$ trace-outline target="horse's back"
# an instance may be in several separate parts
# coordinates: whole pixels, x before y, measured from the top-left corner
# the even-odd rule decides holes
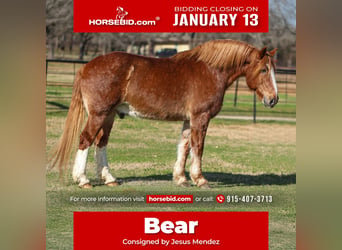
[[[161,59],[141,57],[137,56],[130,67],[129,74],[129,80],[127,83],[124,101],[128,103],[143,116],[154,119],[171,120],[187,120],[190,116],[191,102],[196,91],[195,88],[200,86],[202,81],[201,75],[205,69],[201,69],[199,65],[190,61],[177,61],[172,58]]]

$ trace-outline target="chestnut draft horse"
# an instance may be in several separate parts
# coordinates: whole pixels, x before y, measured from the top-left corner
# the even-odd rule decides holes
[[[111,186],[117,185],[116,179],[110,174],[106,153],[106,147],[116,113],[122,118],[127,115],[145,118],[172,121],[184,121],[183,125],[176,163],[173,172],[173,179],[177,185],[188,186],[185,170],[186,159],[191,151],[191,159],[190,176],[194,184],[200,187],[206,187],[208,182],[202,174],[201,164],[205,137],[210,119],[217,115],[221,109],[226,89],[240,76],[245,76],[248,87],[255,91],[266,107],[274,107],[278,101],[277,87],[275,78],[273,57],[277,49],[268,52],[266,47],[260,50],[244,42],[229,40],[217,40],[204,43],[191,50],[179,53],[169,58],[151,58],[120,52],[115,52],[95,58],[80,69],[75,80],[70,108],[66,119],[64,131],[49,160],[51,167],[57,165],[62,173],[71,157],[71,153],[79,134],[80,138],[72,173],[73,179],[81,188],[92,188],[90,182],[86,176],[86,164],[89,147],[95,143],[95,157],[97,165],[97,177],[103,180],[106,185]],[[85,127],[81,130],[86,111],[88,117]]]

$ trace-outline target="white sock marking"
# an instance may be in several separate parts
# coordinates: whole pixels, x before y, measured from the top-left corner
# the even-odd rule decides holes
[[[187,149],[185,148],[186,142],[187,144],[188,139],[182,139],[180,143],[178,144],[177,151],[177,160],[174,169],[174,174],[178,175],[184,172],[184,166],[182,166],[183,162],[185,161],[186,151]]]
[[[105,184],[112,183],[110,182],[115,182],[115,178],[110,174],[109,170],[107,157],[106,150],[106,146],[105,146],[101,148],[97,147],[95,149],[95,156],[97,164],[97,177],[105,180]]]
[[[90,182],[86,177],[86,167],[87,159],[89,148],[87,148],[83,150],[79,149],[77,152],[73,169],[73,179],[75,182],[79,182],[79,185],[82,186]]]

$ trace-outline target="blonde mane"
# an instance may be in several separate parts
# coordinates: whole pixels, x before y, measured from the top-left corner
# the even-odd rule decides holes
[[[233,67],[239,67],[243,65],[250,53],[256,48],[244,42],[232,40],[216,40],[204,43],[198,46],[191,50],[179,53],[173,56],[176,60],[183,59],[193,59],[197,61],[202,61],[213,67],[223,69],[227,69]]]

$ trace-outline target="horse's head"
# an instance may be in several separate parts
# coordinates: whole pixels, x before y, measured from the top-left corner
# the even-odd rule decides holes
[[[119,6],[118,8],[117,6],[116,12],[117,10],[118,14],[122,14],[126,15],[129,13],[127,12],[123,9],[123,8]]]
[[[274,107],[277,103],[279,99],[277,86],[275,76],[275,65],[272,59],[277,49],[268,52],[266,47],[258,51],[251,54],[246,62],[245,67],[245,73],[246,77],[247,85],[256,92],[259,98],[265,106],[270,108]]]

